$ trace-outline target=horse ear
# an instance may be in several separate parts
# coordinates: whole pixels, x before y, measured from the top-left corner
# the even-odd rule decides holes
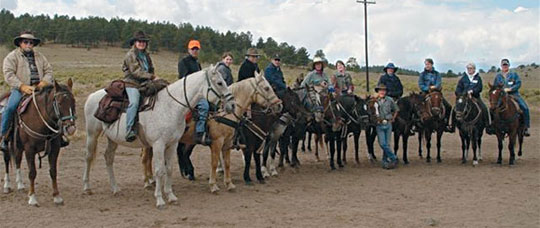
[[[56,90],[58,90],[56,89],[60,87],[56,80],[54,80],[54,89]]]
[[[69,78],[67,82],[67,85],[70,91],[72,90],[73,84],[72,78]]]

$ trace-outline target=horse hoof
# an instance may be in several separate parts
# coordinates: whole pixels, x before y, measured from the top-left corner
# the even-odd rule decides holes
[[[228,183],[227,186],[227,191],[234,191],[236,188],[236,186],[232,183]]]
[[[473,161],[473,166],[474,166],[478,165],[478,161]]]
[[[170,193],[168,196],[168,202],[169,204],[173,204],[177,203],[178,199],[173,193]]]
[[[157,199],[156,206],[157,209],[162,210],[166,208],[166,205],[163,199],[161,197]]]
[[[442,163],[442,159],[441,158],[437,158],[437,163]]]
[[[147,182],[147,183],[144,184],[144,189],[149,190],[150,190],[154,187],[153,186],[152,184]]]
[[[276,170],[272,170],[271,172],[271,176],[278,176],[278,172]]]
[[[466,164],[468,162],[464,159],[462,159],[461,163],[464,164]]]
[[[195,179],[194,175],[190,174],[188,175],[187,175],[189,180],[192,181],[196,180]]]
[[[427,163],[431,163],[431,159],[429,158],[427,158],[426,161]]]
[[[3,192],[4,194],[8,194],[12,192],[12,189],[9,187],[4,187]]]
[[[336,170],[335,166],[333,165],[329,166],[331,167],[331,170]]]
[[[344,165],[342,164],[338,164],[339,169],[340,168],[344,168]]]
[[[114,197],[119,196],[121,195],[121,192],[119,188],[118,188],[114,190],[113,191],[113,196],[116,196]]]
[[[53,198],[53,200],[55,204],[55,205],[60,206],[64,205],[64,201],[63,198],[59,197],[61,196],[57,196]]]
[[[216,185],[218,184],[213,184],[210,188],[210,192],[214,194],[215,194],[221,189]]]
[[[28,204],[31,206],[39,207],[39,204],[34,194],[33,194],[29,196],[29,199]]]
[[[515,164],[514,160],[510,160],[509,162],[509,166],[510,164],[511,166],[514,165],[515,165]]]
[[[409,161],[407,160],[403,160],[403,163],[406,165],[410,164],[409,163]]]

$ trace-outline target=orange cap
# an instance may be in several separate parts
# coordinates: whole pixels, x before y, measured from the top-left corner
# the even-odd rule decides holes
[[[198,40],[190,40],[188,44],[188,49],[191,49],[195,47],[200,49],[201,48],[200,43]]]

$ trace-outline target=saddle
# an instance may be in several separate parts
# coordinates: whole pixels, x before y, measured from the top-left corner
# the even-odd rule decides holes
[[[513,103],[515,107],[517,112],[521,115],[523,115],[523,111],[520,107],[517,100],[514,96],[510,96],[511,103]]]
[[[126,86],[130,87],[131,85],[121,80],[116,80],[111,82],[105,90],[108,93],[99,101],[99,106],[94,116],[98,119],[108,124],[114,123],[127,108],[129,101],[125,90]],[[157,93],[169,84],[165,79],[158,79],[156,80],[149,80],[141,84],[138,88],[140,95],[140,99],[138,112],[141,112],[153,109],[154,106],[157,99]]]

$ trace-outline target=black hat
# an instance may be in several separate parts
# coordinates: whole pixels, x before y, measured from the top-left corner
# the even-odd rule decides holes
[[[280,55],[276,53],[276,55],[275,53],[272,57],[272,60],[277,60],[275,59],[280,60],[281,60]]]
[[[20,46],[20,41],[26,39],[33,40],[34,44],[34,46],[37,46],[40,42],[41,40],[35,37],[31,31],[22,31],[19,36],[15,37],[13,43],[14,41],[14,45],[18,47]]]
[[[148,42],[150,41],[149,38],[145,32],[141,31],[138,31],[134,33],[133,37],[129,40],[130,46],[134,46],[132,45],[136,42],[134,41],[143,41]]]
[[[383,69],[383,70],[386,74],[386,70],[389,69],[394,69],[394,73],[395,72],[399,69],[392,63],[388,63]]]
[[[382,83],[378,84],[375,88],[375,92],[378,92],[380,90],[387,90],[387,88],[385,84]]]

